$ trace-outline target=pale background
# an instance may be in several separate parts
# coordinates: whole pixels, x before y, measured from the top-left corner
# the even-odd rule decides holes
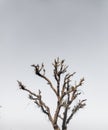
[[[54,58],[59,57],[63,59],[66,59],[66,63],[69,64],[69,71],[73,72],[73,70],[77,72],[76,76],[78,80],[79,79],[84,76],[85,78],[85,83],[82,89],[84,92],[84,97],[88,99],[87,102],[87,106],[82,110],[78,112],[71,122],[69,126],[69,130],[107,130],[108,128],[108,60],[108,0],[0,0],[0,105],[2,105],[2,108],[0,108],[0,130],[41,130],[51,130],[52,128],[46,116],[41,113],[40,109],[35,106],[28,98],[27,94],[21,91],[18,87],[17,80],[21,80],[30,88],[35,91],[39,89],[45,91],[47,95],[50,95],[50,99],[48,96],[47,102],[52,104],[54,98],[48,87],[44,86],[43,81],[35,77],[33,69],[29,65],[44,62],[46,67],[49,75],[52,79],[52,73],[50,66]]]

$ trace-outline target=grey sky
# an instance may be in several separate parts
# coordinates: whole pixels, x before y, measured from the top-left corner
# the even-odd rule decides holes
[[[51,128],[50,123],[47,118],[37,107],[28,100],[27,95],[18,89],[18,86],[16,80],[21,80],[35,91],[39,88],[43,91],[43,83],[40,79],[36,78],[30,65],[34,63],[36,64],[39,63],[44,62],[49,72],[51,70],[50,66],[54,58],[58,57],[65,59],[67,64],[69,64],[69,70],[77,72],[76,78],[79,79],[84,76],[85,78],[85,84],[83,89],[84,93],[84,97],[88,99],[86,108],[78,113],[74,118],[72,122],[69,127],[69,130],[73,129],[75,130],[108,129],[108,105],[107,101],[108,97],[108,89],[107,85],[108,69],[107,70],[108,62],[108,1],[106,0],[0,0],[0,80],[0,105],[4,106],[0,110],[0,129],[5,130],[25,130],[33,130],[38,129],[43,130],[45,129],[50,130]],[[47,102],[52,104],[53,96],[52,99],[48,98]],[[46,92],[51,96],[50,89]],[[51,77],[53,75],[48,72]]]

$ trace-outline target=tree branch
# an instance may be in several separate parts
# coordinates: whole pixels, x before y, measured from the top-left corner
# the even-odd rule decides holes
[[[54,73],[54,77],[57,83],[57,91],[58,99],[60,96],[60,83],[61,75],[65,73],[67,70],[68,66],[65,66],[64,64],[64,60],[62,60],[60,61],[58,57],[57,59],[55,59],[53,64],[52,64],[54,68],[53,73]]]
[[[51,122],[53,123],[53,120],[50,112],[50,108],[43,102],[41,94],[41,92],[39,89],[39,94],[36,94],[31,91],[28,89],[27,89],[25,85],[24,85],[19,81],[17,81],[19,85],[20,89],[21,89],[28,92],[29,94],[29,99],[34,100],[34,101],[37,105],[37,106],[41,108],[42,112],[46,114]]]
[[[52,82],[45,76],[45,71],[44,66],[42,63],[41,67],[38,65],[30,65],[35,68],[35,74],[46,80],[47,82],[50,86],[52,90],[53,90],[56,95],[57,95],[57,91],[56,90],[52,84]],[[44,73],[42,75],[41,71],[43,71]]]
[[[72,112],[68,118],[66,122],[68,124],[72,118],[73,116],[79,109],[84,108],[84,107],[86,104],[85,105],[86,98],[85,100],[81,100],[81,102],[79,99],[79,103],[75,106],[74,107],[72,110]]]

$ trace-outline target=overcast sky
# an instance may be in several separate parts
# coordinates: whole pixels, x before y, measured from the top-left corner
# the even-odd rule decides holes
[[[53,102],[54,98],[51,93],[49,88],[44,88],[44,82],[35,76],[33,72],[34,72],[30,65],[39,63],[44,62],[49,75],[52,79],[52,72],[50,67],[52,63],[54,58],[59,57],[66,60],[66,62],[69,66],[69,71],[73,72],[76,71],[76,79],[79,79],[84,76],[85,78],[85,83],[82,89],[84,93],[84,97],[88,99],[87,102],[87,106],[82,110],[78,112],[71,122],[69,126],[69,130],[97,130],[108,129],[108,67],[108,1],[106,0],[0,0],[0,105],[2,105],[2,108],[0,108],[0,130],[34,130],[38,129],[43,130],[51,130],[52,128],[46,116],[27,98],[27,94],[18,89],[18,85],[16,81],[20,80],[30,88],[35,91],[39,89],[45,91],[48,96],[47,101],[49,104]]]

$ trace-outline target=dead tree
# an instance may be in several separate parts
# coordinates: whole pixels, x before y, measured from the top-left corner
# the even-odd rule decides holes
[[[53,65],[53,70],[54,78],[56,82],[56,85],[54,85],[51,81],[46,75],[46,71],[44,67],[44,66],[43,62],[41,66],[37,65],[39,64],[35,65],[31,65],[33,68],[34,66],[35,74],[46,81],[49,86],[56,96],[57,98],[55,111],[52,115],[50,107],[46,104],[42,98],[42,95],[40,89],[39,92],[37,94],[28,89],[27,88],[26,86],[21,83],[23,82],[18,81],[18,82],[20,89],[21,89],[28,92],[29,96],[29,99],[33,100],[36,105],[41,108],[42,112],[48,116],[48,118],[50,121],[54,130],[66,130],[68,129],[68,125],[75,114],[78,110],[82,108],[86,105],[85,103],[86,99],[82,100],[78,100],[77,104],[76,104],[73,106],[74,101],[79,98],[78,97],[80,94],[81,96],[81,91],[79,91],[79,87],[82,86],[83,82],[84,82],[84,78],[80,79],[80,81],[79,82],[74,84],[74,85],[71,84],[73,75],[74,77],[75,72],[70,74],[71,73],[67,73],[67,68],[69,67],[64,64],[64,60],[60,60],[58,57],[57,59],[55,59],[52,65]],[[59,124],[59,119],[61,120],[61,124]]]

